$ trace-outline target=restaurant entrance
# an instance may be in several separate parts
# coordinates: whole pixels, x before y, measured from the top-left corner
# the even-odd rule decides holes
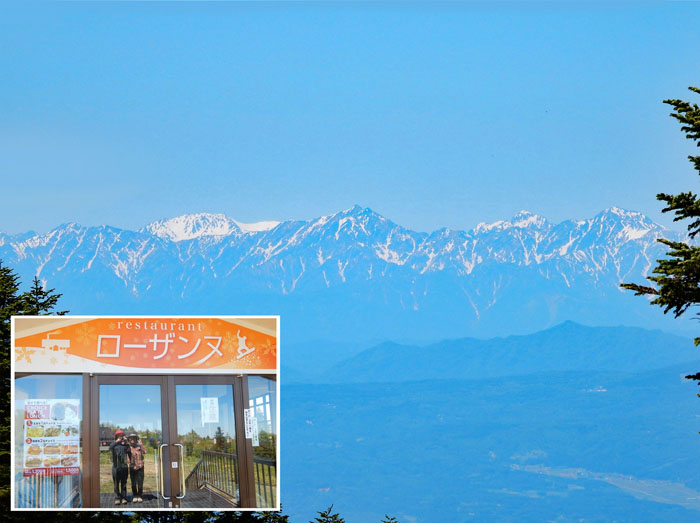
[[[276,476],[276,467],[267,464],[267,470],[254,462],[252,439],[245,437],[246,413],[251,401],[248,389],[248,376],[142,375],[93,375],[88,378],[91,390],[92,408],[85,448],[90,481],[86,506],[105,508],[188,508],[217,509],[261,506],[256,498],[257,492],[272,491],[268,479]],[[114,434],[118,430],[124,431],[125,447],[134,450],[121,471],[113,463]],[[275,506],[273,502],[262,497],[262,506]],[[261,473],[256,481],[256,464]]]

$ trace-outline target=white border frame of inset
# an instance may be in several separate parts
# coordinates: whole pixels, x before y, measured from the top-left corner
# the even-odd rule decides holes
[[[43,321],[61,319],[72,321],[77,320],[129,318],[152,319],[172,318],[185,319],[215,319],[236,320],[275,319],[275,325],[277,346],[276,361],[276,369],[238,369],[227,372],[198,371],[188,370],[188,374],[228,374],[275,375],[277,403],[276,414],[277,440],[276,451],[276,507],[246,508],[241,507],[229,508],[158,508],[146,509],[138,506],[138,512],[180,512],[184,511],[209,512],[238,512],[281,511],[280,493],[281,489],[282,468],[280,457],[282,435],[280,407],[281,403],[281,368],[280,364],[281,340],[281,323],[279,315],[207,315],[90,315],[51,315],[49,316],[11,316],[11,344],[10,348],[11,378],[11,408],[13,412],[10,418],[11,424],[11,460],[10,510],[18,512],[32,512],[54,510],[82,512],[124,512],[125,508],[92,508],[57,507],[53,508],[23,508],[15,507],[16,488],[15,483],[15,418],[14,413],[15,391],[15,337],[16,333],[15,320],[25,318],[39,319]],[[77,375],[88,374],[115,374],[114,369],[102,372],[89,371],[78,371],[70,372],[60,371],[50,372],[42,371],[37,374]],[[164,370],[146,369],[145,373],[133,372],[135,376],[142,373],[157,374],[169,374]],[[128,374],[128,369],[121,373]]]

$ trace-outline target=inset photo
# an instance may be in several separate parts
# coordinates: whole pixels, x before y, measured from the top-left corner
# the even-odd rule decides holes
[[[76,509],[103,510],[279,510],[279,316],[162,317],[60,316],[16,316],[12,318],[12,510]]]

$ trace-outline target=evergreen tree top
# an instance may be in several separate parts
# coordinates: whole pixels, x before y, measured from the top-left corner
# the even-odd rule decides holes
[[[621,287],[634,291],[636,295],[651,295],[656,297],[649,303],[662,307],[664,313],[673,312],[677,318],[685,313],[689,308],[700,304],[700,246],[695,246],[688,243],[659,239],[659,241],[668,247],[667,258],[659,260],[648,279],[654,286],[626,283],[621,284]],[[687,227],[690,238],[694,238],[700,231],[700,203],[695,192],[685,192],[675,195],[660,193],[656,198],[667,203],[662,212],[671,212],[675,214],[674,221],[691,220]],[[670,115],[681,123],[681,130],[687,138],[694,141],[696,146],[700,148],[700,108],[698,104],[676,99],[668,99],[663,102],[674,107]],[[700,175],[700,155],[687,156],[695,169]],[[690,379],[700,380],[700,372],[686,377]],[[692,92],[700,95],[700,87],[689,87]],[[700,336],[694,339],[696,345],[700,344]]]

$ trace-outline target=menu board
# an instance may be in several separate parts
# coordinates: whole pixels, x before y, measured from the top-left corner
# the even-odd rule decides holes
[[[80,474],[80,399],[31,399],[25,400],[24,431],[24,476],[52,476],[75,475]]]

